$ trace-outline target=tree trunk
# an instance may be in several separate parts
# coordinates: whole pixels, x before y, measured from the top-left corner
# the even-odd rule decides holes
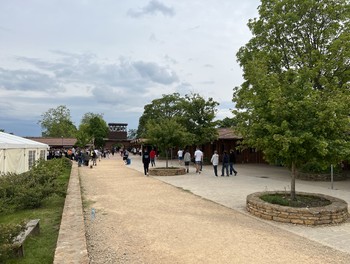
[[[291,198],[292,200],[296,200],[295,182],[295,175],[296,171],[295,164],[296,163],[292,162],[291,173]]]

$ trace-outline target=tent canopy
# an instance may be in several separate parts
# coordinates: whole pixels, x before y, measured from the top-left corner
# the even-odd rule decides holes
[[[0,132],[0,149],[11,149],[22,148],[26,149],[31,148],[37,149],[36,148],[44,149],[43,148],[49,149],[49,145],[31,140],[9,134],[8,133]]]
[[[30,170],[33,165],[40,159],[46,159],[49,146],[46,144],[23,138],[2,132],[0,132],[0,176],[4,173],[12,172],[17,173],[22,173]]]

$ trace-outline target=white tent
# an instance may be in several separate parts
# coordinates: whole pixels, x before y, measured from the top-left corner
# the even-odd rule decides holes
[[[20,137],[9,134],[8,133],[0,132],[0,175],[7,172],[22,173],[27,171],[34,165],[37,160],[42,159],[46,160],[47,156],[48,145],[38,142]]]

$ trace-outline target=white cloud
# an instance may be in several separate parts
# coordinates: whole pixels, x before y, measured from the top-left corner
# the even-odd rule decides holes
[[[78,125],[83,114],[87,112],[103,113],[107,122],[124,122],[129,124],[129,128],[136,128],[144,106],[162,95],[177,92],[183,95],[193,92],[205,97],[211,97],[220,103],[220,113],[227,113],[227,109],[231,108],[232,89],[242,82],[241,70],[236,62],[235,55],[239,48],[249,40],[250,36],[246,23],[255,16],[260,0],[224,0],[217,2],[209,0],[197,1],[169,0],[160,1],[138,0],[121,1],[105,0],[96,2],[79,0],[75,1],[29,1],[14,0],[1,2],[0,15],[0,109],[0,128],[21,135],[37,135],[40,128],[36,123],[42,113],[60,105],[66,105],[71,111],[73,121]],[[27,124],[32,121],[32,128]]]

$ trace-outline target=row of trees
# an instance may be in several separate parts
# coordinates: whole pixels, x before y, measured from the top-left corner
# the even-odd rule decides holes
[[[38,122],[42,128],[42,137],[73,137],[77,138],[77,146],[83,147],[90,143],[97,147],[104,147],[104,138],[106,138],[109,130],[107,124],[104,120],[102,114],[96,114],[89,112],[84,114],[78,129],[76,127],[71,120],[70,110],[64,105],[61,105],[56,108],[51,108],[41,116],[43,118]]]

